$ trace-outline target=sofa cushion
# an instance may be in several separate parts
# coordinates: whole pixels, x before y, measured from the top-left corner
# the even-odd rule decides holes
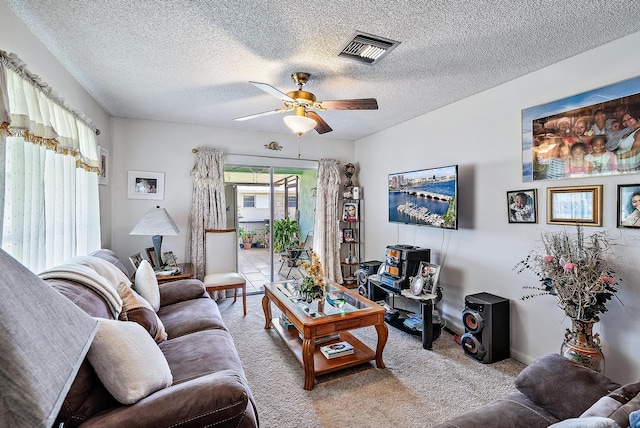
[[[580,366],[557,354],[548,354],[539,358],[521,372],[516,379],[515,385],[518,390],[526,395],[534,402],[561,420],[578,417],[601,397],[621,386],[601,374],[590,369]]]
[[[121,270],[125,276],[129,277],[129,273],[125,265],[121,262],[113,251],[109,249],[100,249],[89,254],[89,255],[97,257],[107,261],[111,263]]]
[[[224,370],[231,370],[244,377],[244,371],[230,334],[226,330],[214,329],[197,332],[166,341],[158,345],[164,354],[173,374],[174,384],[186,381],[201,376],[205,373],[212,373]]]
[[[606,396],[602,397],[581,415],[581,417],[589,417],[594,416],[609,417],[618,409],[629,402],[631,400],[640,392],[640,382],[634,382],[622,386],[613,391]]]
[[[549,428],[621,428],[616,422],[611,419],[604,417],[582,417],[580,418],[573,418],[565,420],[549,426]]]
[[[615,421],[623,428],[629,427],[630,423],[630,414],[636,411],[640,410],[640,396],[636,396],[627,403],[623,405],[612,413],[609,417]]]
[[[88,358],[96,373],[106,388],[117,401],[124,404],[132,404],[154,392],[172,385],[172,374],[166,359],[156,344],[150,337],[147,331],[136,323],[99,319],[100,326],[88,353]]]
[[[130,288],[122,290],[121,296],[123,303],[123,309],[119,317],[120,321],[132,321],[137,323],[144,327],[157,343],[161,342],[167,339],[167,334],[163,324],[149,303]]]
[[[172,339],[180,336],[207,329],[226,329],[224,324],[217,304],[211,298],[203,298],[193,299],[166,306],[162,306],[158,312],[158,315],[164,324],[167,332],[168,339]]]
[[[183,280],[177,280],[163,283],[159,285],[160,297],[161,301],[160,302],[161,306],[165,306],[184,301],[204,297],[209,297],[201,280],[195,279],[185,279]]]
[[[136,271],[134,288],[138,293],[142,297],[149,302],[154,311],[157,312],[160,306],[160,295],[157,278],[156,277],[152,266],[147,260],[143,260]]]

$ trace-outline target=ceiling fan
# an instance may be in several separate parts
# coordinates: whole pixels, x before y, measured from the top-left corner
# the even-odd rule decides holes
[[[378,110],[378,104],[376,98],[352,99],[321,101],[316,101],[316,96],[312,93],[302,90],[302,86],[308,82],[311,75],[305,72],[294,72],[291,77],[298,86],[298,90],[284,93],[265,83],[249,82],[262,90],[278,98],[284,102],[285,107],[269,111],[236,118],[235,121],[242,121],[269,115],[293,111],[294,113],[283,118],[286,125],[300,136],[313,128],[320,134],[331,132],[332,128],[313,110]]]

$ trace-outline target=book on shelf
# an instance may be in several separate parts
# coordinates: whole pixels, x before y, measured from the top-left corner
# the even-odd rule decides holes
[[[281,314],[279,318],[280,323],[284,329],[291,330],[295,328],[295,327],[291,322],[286,315],[282,314]]]
[[[334,333],[326,336],[315,337],[315,345],[317,345],[325,343],[330,341],[339,339],[339,335],[338,333]],[[298,334],[300,339],[304,341],[304,335],[300,332]]]
[[[333,344],[323,346],[319,349],[327,359],[331,359],[343,356],[348,355],[354,354],[355,351],[352,345],[345,341],[341,341]]]

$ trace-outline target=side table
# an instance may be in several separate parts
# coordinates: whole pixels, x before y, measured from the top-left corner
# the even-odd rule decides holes
[[[172,281],[184,279],[191,279],[193,276],[192,267],[192,263],[179,263],[178,265],[180,269],[180,273],[170,275],[160,276],[156,277],[159,284]]]

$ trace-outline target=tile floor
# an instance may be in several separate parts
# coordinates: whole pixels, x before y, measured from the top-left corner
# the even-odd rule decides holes
[[[239,249],[238,254],[238,264],[239,272],[247,279],[247,295],[264,293],[263,284],[270,282],[270,260],[269,249],[261,248],[251,248],[249,249]],[[280,274],[278,274],[281,264],[281,259],[279,254],[275,254],[273,258],[276,281],[285,279],[289,269],[287,266],[283,267]],[[294,278],[300,276],[297,268],[293,268],[287,278]]]

